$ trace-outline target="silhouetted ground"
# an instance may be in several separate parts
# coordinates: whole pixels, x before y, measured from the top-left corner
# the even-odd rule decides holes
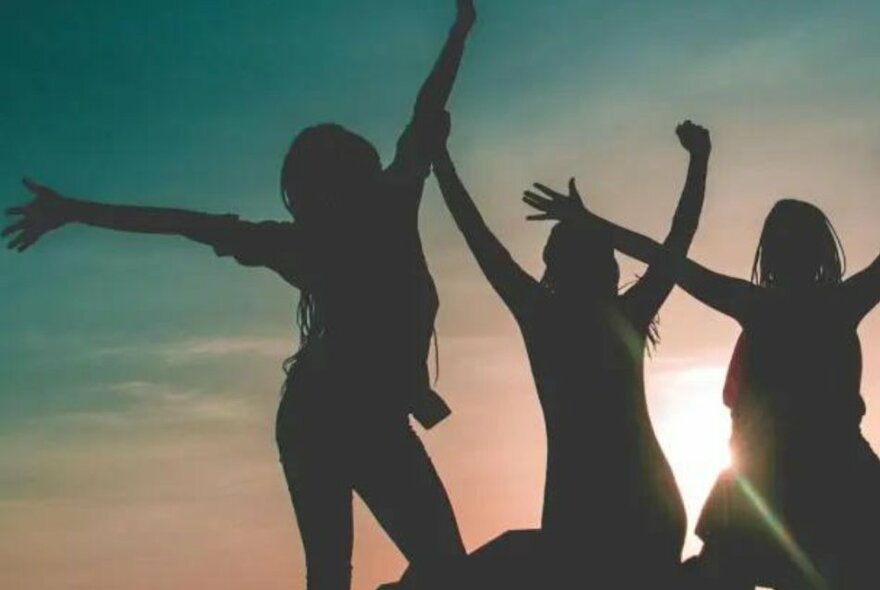
[[[547,552],[541,530],[514,530],[506,532],[470,554],[462,568],[456,572],[450,572],[441,580],[417,581],[406,575],[401,583],[382,586],[379,590],[553,590],[588,589],[605,590],[682,589],[690,587],[685,577],[691,565],[683,564],[680,570],[663,575],[649,565],[628,560],[620,555],[612,555],[577,547],[577,541],[573,539],[573,549],[562,565],[557,552]]]
[[[444,580],[417,580],[408,571],[399,583],[383,585],[378,590],[439,590],[443,589],[472,590],[498,589],[511,590],[547,588],[547,581],[543,579],[542,573],[544,569],[541,565],[541,535],[539,530],[514,530],[505,533],[470,554],[459,571],[444,572]]]
[[[507,532],[475,551],[470,556],[457,588],[478,589],[501,588],[510,589],[543,588],[546,584],[542,574],[543,567],[541,535],[539,530],[516,530]]]

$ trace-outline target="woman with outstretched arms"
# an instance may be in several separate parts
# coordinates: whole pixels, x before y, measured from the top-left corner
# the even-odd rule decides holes
[[[412,570],[429,578],[464,556],[464,548],[447,494],[424,448],[408,423],[408,414],[415,413],[429,427],[447,414],[444,404],[430,391],[426,363],[438,300],[423,254],[417,226],[419,203],[430,168],[431,122],[445,108],[461,61],[466,39],[476,17],[472,0],[456,0],[458,15],[438,60],[418,96],[412,119],[401,137],[394,161],[383,170],[376,149],[366,140],[338,125],[324,124],[303,130],[292,143],[281,170],[281,190],[294,222],[247,222],[234,215],[213,215],[192,211],[109,204],[70,198],[31,181],[25,182],[35,199],[7,212],[18,219],[3,231],[11,248],[24,252],[46,234],[66,226],[87,225],[119,231],[181,236],[213,248],[219,256],[230,256],[243,265],[270,268],[301,293],[298,314],[301,337],[300,350],[288,364],[288,374],[277,418],[277,441],[305,549],[309,590],[349,590],[351,575],[352,529],[352,491],[357,491],[410,562]]]

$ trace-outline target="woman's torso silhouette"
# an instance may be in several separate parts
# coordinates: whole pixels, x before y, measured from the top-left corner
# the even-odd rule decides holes
[[[697,531],[715,547],[730,547],[727,558],[747,563],[760,581],[769,584],[801,583],[824,584],[831,588],[850,588],[865,575],[867,536],[880,522],[876,501],[880,494],[880,464],[859,428],[866,407],[860,393],[862,358],[857,328],[838,286],[818,286],[806,291],[764,290],[763,296],[743,320],[743,332],[735,347],[725,386],[725,403],[731,408],[734,468],[721,476],[703,509]]]
[[[436,289],[424,258],[415,220],[403,219],[400,213],[387,206],[388,214],[378,219],[359,219],[360,227],[353,228],[341,245],[325,249],[321,265],[325,272],[309,286],[316,302],[322,329],[295,361],[295,369],[321,370],[326,371],[324,378],[335,385],[322,392],[308,391],[298,392],[291,386],[286,394],[312,397],[307,402],[331,406],[339,417],[348,416],[357,420],[353,425],[370,423],[377,427],[382,422],[404,418],[411,411],[414,397],[428,387],[426,364],[438,305]],[[381,210],[380,199],[399,198],[398,193],[377,196],[376,208]]]
[[[856,434],[865,409],[860,393],[862,367],[861,348],[855,326],[835,299],[837,288],[816,288],[811,294],[768,293],[767,300],[760,303],[744,322],[744,332],[736,350],[737,359],[732,365],[726,397],[731,406],[736,438],[745,442],[757,436],[769,444],[771,437],[786,445],[832,444],[838,437]]]
[[[659,561],[672,557],[677,560],[684,534],[684,511],[673,476],[653,431],[644,394],[643,357],[648,338],[647,326],[640,326],[628,309],[625,294],[595,305],[571,302],[549,294],[536,300],[531,310],[519,317],[546,424],[548,446],[544,512],[541,526],[550,539],[570,547],[565,551],[602,550],[611,555],[621,551],[637,554],[643,548]]]

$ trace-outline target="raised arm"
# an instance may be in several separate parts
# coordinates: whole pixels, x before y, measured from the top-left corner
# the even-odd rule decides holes
[[[473,0],[456,0],[457,10],[456,19],[450,31],[440,55],[428,77],[421,88],[418,95],[414,111],[414,118],[418,118],[435,116],[445,109],[453,87],[460,65],[464,50],[465,42],[476,20],[476,13]]]
[[[428,175],[430,166],[430,150],[429,145],[435,143],[432,138],[426,136],[433,126],[432,121],[445,110],[454,85],[464,52],[465,42],[476,19],[476,13],[473,0],[456,0],[457,10],[456,19],[438,58],[419,92],[411,120],[398,142],[397,154],[388,171],[405,178],[413,176],[424,178]]]
[[[517,317],[521,317],[540,292],[540,285],[514,261],[508,252],[487,226],[468,192],[457,173],[449,153],[445,146],[438,148],[434,161],[434,170],[444,199],[455,221],[488,281],[506,304]]]
[[[301,270],[291,251],[296,236],[291,223],[268,222],[252,223],[241,221],[234,215],[216,215],[177,209],[106,204],[67,197],[50,188],[26,179],[24,184],[35,197],[28,204],[7,210],[7,215],[20,217],[2,231],[3,237],[11,237],[7,247],[22,252],[26,250],[48,233],[69,224],[76,223],[123,232],[182,236],[214,248],[218,255],[235,257],[240,263],[249,266],[265,266],[275,270],[290,282],[296,283]]]
[[[744,323],[757,300],[760,290],[749,282],[711,271],[676,251],[672,251],[650,238],[617,225],[593,214],[585,209],[573,178],[569,185],[570,195],[564,195],[538,183],[534,186],[542,195],[527,190],[523,201],[542,212],[528,217],[532,220],[556,219],[582,224],[590,231],[604,231],[609,233],[616,249],[653,267],[666,274],[691,295],[716,310]]]
[[[707,171],[711,145],[708,130],[689,121],[686,121],[677,127],[676,132],[681,144],[690,155],[690,159],[684,188],[674,215],[672,225],[663,245],[668,252],[683,256],[687,254],[697,229],[704,201]],[[661,269],[650,265],[645,274],[625,295],[626,302],[635,322],[646,328],[656,315],[674,286],[673,278]]]
[[[844,308],[857,325],[880,301],[880,256],[878,256],[868,267],[846,280],[843,285],[844,301]]]

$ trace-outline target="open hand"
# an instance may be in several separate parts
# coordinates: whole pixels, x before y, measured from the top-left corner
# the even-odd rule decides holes
[[[711,143],[709,131],[703,127],[694,123],[687,119],[676,128],[676,133],[682,146],[692,155],[699,155],[708,156],[711,150]]]
[[[17,221],[4,228],[2,232],[2,237],[10,237],[7,248],[23,252],[34,244],[45,234],[61,226],[70,221],[70,211],[69,200],[53,190],[28,179],[24,179],[23,184],[34,196],[33,200],[25,205],[8,209],[5,213],[10,216],[18,217]]]
[[[527,220],[555,220],[564,221],[586,216],[588,211],[576,186],[575,178],[571,178],[569,182],[569,194],[567,195],[558,192],[540,183],[534,183],[534,188],[541,194],[531,191],[525,191],[523,201],[533,208],[537,209],[540,213],[527,216]]]

